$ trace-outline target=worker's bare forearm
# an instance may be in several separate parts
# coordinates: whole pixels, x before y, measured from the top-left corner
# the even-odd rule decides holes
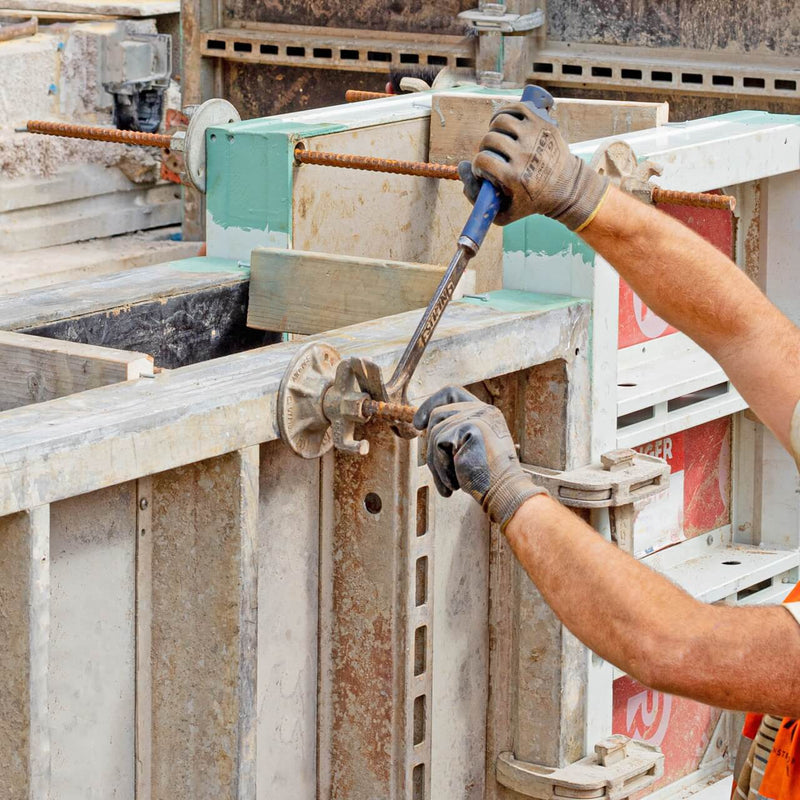
[[[702,604],[664,578],[610,544],[569,510],[542,494],[526,501],[506,527],[506,535],[519,561],[562,622],[593,651],[651,687],[718,706],[795,717],[800,715],[800,677],[793,665],[800,663],[800,627],[783,608],[732,608]],[[775,642],[781,643],[781,659],[774,659]]]
[[[756,413],[788,447],[791,416],[800,394],[800,333],[727,256],[681,223],[613,187],[593,221],[580,235],[613,266],[651,309],[694,340],[717,360]]]

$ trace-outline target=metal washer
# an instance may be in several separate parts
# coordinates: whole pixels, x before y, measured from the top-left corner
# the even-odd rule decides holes
[[[184,161],[186,173],[192,184],[201,192],[206,192],[206,133],[209,128],[241,121],[241,116],[234,106],[226,100],[218,98],[212,98],[197,107],[192,114],[186,131],[184,147]]]
[[[323,343],[312,342],[300,349],[289,364],[280,384],[277,409],[278,424],[282,439],[296,454],[306,459],[318,458],[333,448],[333,432],[330,422],[324,414],[322,401],[326,390],[333,382],[338,364],[341,360],[340,354],[332,347]]]

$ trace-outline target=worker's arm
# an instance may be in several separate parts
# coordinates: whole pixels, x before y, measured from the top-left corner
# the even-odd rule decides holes
[[[520,467],[511,437],[499,411],[458,389],[441,390],[421,406],[414,420],[415,427],[428,430],[427,460],[439,492],[447,496],[461,487],[475,498],[494,521],[499,523],[520,562],[561,621],[593,651],[650,687],[726,708],[800,718],[800,627],[787,610],[779,607],[728,607],[703,604],[602,538],[577,516],[535,488]]]
[[[611,186],[594,219],[578,234],[609,262],[653,311],[690,337],[714,357],[756,414],[790,451],[790,424],[800,393],[800,330],[787,319],[731,260],[707,241],[676,220]]]
[[[800,396],[800,332],[724,254],[679,222],[614,188],[571,152],[557,129],[519,102],[498,111],[472,165],[463,161],[459,168],[468,198],[474,198],[483,177],[501,187],[506,199],[497,220],[502,225],[538,212],[557,220],[578,233],[612,265],[653,311],[693,339],[717,360],[753,410],[789,450],[791,417]]]

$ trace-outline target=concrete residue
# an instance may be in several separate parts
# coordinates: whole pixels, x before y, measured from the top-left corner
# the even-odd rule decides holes
[[[127,177],[135,183],[151,183],[157,180],[160,168],[159,151],[153,149],[120,144],[37,135],[0,128],[0,175],[4,181],[19,179],[24,177],[47,178],[54,176],[67,164],[88,163],[120,168]]]

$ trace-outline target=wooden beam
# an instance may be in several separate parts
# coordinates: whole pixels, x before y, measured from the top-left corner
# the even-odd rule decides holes
[[[516,97],[507,93],[473,95],[460,93],[443,93],[432,96],[429,161],[439,163],[456,164],[463,159],[471,159],[477,153],[481,139],[488,130],[492,115],[502,106],[514,101]],[[567,141],[572,143],[660,126],[668,121],[669,103],[624,102],[597,100],[569,99],[556,99],[552,114]]]
[[[252,253],[250,295],[247,325],[257,329],[307,334],[316,333],[426,307],[445,271],[445,267],[331,254],[268,248],[259,248]],[[474,273],[467,271],[456,291],[458,296],[474,291]]]
[[[0,373],[4,376],[0,386],[0,411],[40,402],[97,387],[153,374],[153,358],[145,354],[57,340],[0,330]]]

